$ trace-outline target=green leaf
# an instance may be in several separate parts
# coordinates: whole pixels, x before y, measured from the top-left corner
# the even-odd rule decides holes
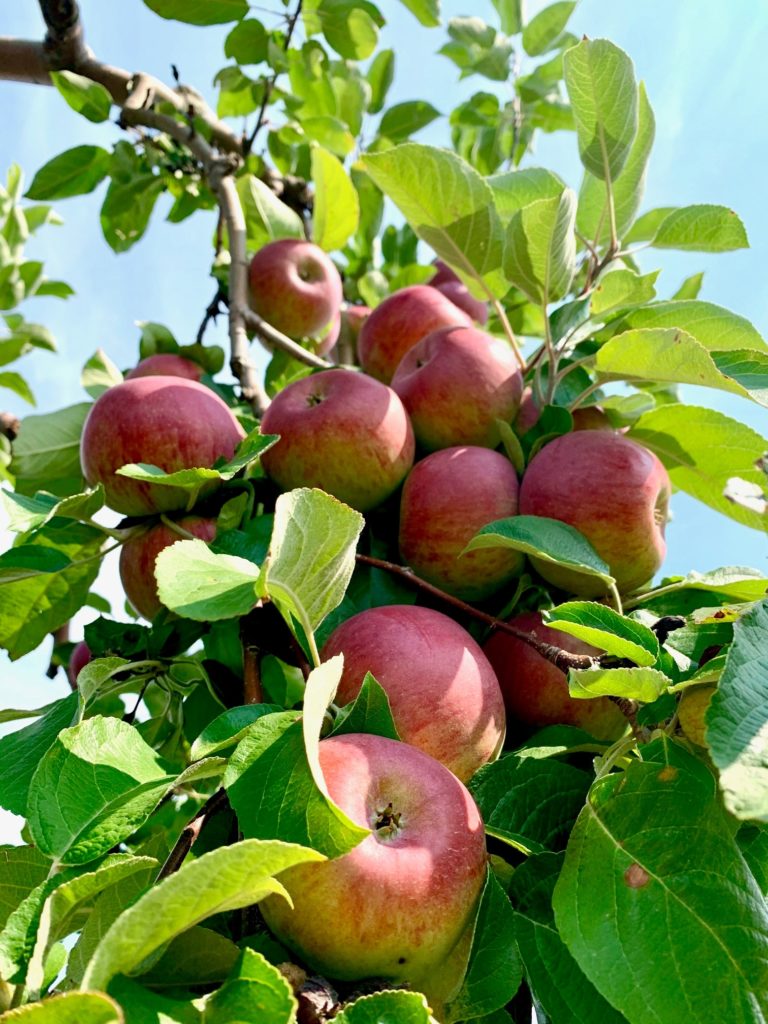
[[[327,115],[305,117],[302,121],[302,127],[308,139],[318,142],[338,156],[343,158],[354,149],[355,140],[345,123],[339,118]]]
[[[546,849],[560,849],[564,846],[571,828],[584,803],[591,781],[586,773],[565,763],[549,758],[541,759],[514,754],[505,756],[479,770],[470,781],[469,788],[479,807],[488,831],[493,834],[500,830],[516,837],[516,845],[528,852],[537,852]]]
[[[247,732],[251,724],[263,716],[281,711],[279,706],[268,704],[242,706],[226,710],[207,725],[194,741],[190,750],[191,761],[196,761],[237,745]]]
[[[389,991],[385,990],[357,998],[353,1002],[346,1004],[341,1012],[334,1016],[334,1024],[390,1024],[430,1024],[433,1020],[425,996],[419,993],[403,991]],[[403,0],[408,7],[412,6],[413,0]]]
[[[8,529],[20,533],[35,530],[57,517],[77,519],[89,519],[104,506],[104,496],[102,484],[91,490],[59,500],[53,495],[38,491],[32,499],[26,495],[12,492],[1,492],[0,497],[4,503],[8,519]]]
[[[467,970],[460,991],[447,1007],[447,1021],[465,1021],[491,1013],[501,1008],[512,999],[522,981],[522,969],[514,938],[514,914],[506,894],[492,872],[489,869],[477,914]]]
[[[627,435],[655,452],[667,468],[674,486],[736,521],[762,531],[765,525],[763,516],[729,500],[723,495],[728,481],[733,475],[758,484],[764,481],[764,474],[754,466],[768,448],[768,441],[748,427],[714,410],[683,405],[666,405],[642,415]]]
[[[260,567],[239,556],[215,553],[201,540],[181,540],[165,548],[157,557],[155,570],[160,601],[171,610],[184,617],[203,622],[224,619],[246,614],[258,601],[257,585]]]
[[[11,371],[0,372],[0,388],[5,388],[12,391],[29,404],[36,405],[34,395],[25,379],[18,373]]]
[[[144,0],[145,4],[154,12],[164,18],[201,26],[227,23],[243,19],[248,13],[248,0]]]
[[[590,311],[592,316],[598,316],[607,312],[633,305],[643,305],[651,301],[655,296],[655,285],[659,272],[655,271],[645,275],[640,275],[631,270],[619,269],[607,273],[601,276],[591,294],[590,301]]]
[[[572,601],[543,612],[546,624],[552,628],[568,634],[617,657],[630,659],[640,666],[653,666],[661,653],[658,639],[651,629],[634,620],[622,615],[602,604],[586,601]]]
[[[728,652],[725,668],[706,715],[707,730],[706,737],[712,759],[719,770],[720,784],[726,806],[736,818],[768,821],[768,747],[764,738],[768,729],[768,677],[765,670],[768,663],[766,641],[768,637],[768,605],[762,601],[745,613],[734,625],[734,641]]]
[[[330,45],[343,57],[350,60],[364,60],[372,54],[378,41],[377,11],[375,7],[364,0],[321,0],[317,12],[321,22],[323,34]]]
[[[145,821],[176,777],[132,726],[119,720],[97,716],[61,732],[40,762],[29,787],[28,816],[31,836],[41,850],[62,863],[81,864],[96,859],[133,832]]]
[[[712,360],[719,371],[727,378],[748,392],[751,398],[764,406],[768,406],[768,354],[762,351],[729,350],[724,352],[711,351]]]
[[[564,58],[564,77],[574,115],[581,159],[586,170],[603,181],[614,181],[624,168],[638,129],[638,93],[632,61],[621,49],[606,39],[585,40],[566,51]]]
[[[660,207],[648,211],[639,217],[634,223],[624,239],[625,243],[648,242],[654,238],[660,226],[666,218],[678,208],[674,207]]]
[[[117,253],[125,252],[140,240],[146,230],[157,198],[165,189],[165,181],[158,175],[149,173],[139,175],[124,183],[113,180],[110,185],[101,208],[100,217],[103,235],[109,246]]]
[[[26,195],[28,199],[39,200],[58,199],[92,192],[108,173],[111,159],[109,152],[99,147],[84,145],[65,151],[45,164],[36,174]]]
[[[269,558],[266,565],[265,590],[290,625],[294,617],[302,626],[308,639],[323,620],[342,601],[354,569],[356,544],[365,521],[362,515],[331,496],[317,489],[299,488],[278,497],[275,508],[275,518]]]
[[[713,776],[701,761],[666,739],[643,747],[643,760],[634,760],[625,772],[612,773],[595,783],[571,836],[562,872],[554,892],[556,924],[572,955],[598,991],[634,1024],[675,1024],[683,1020],[755,1022],[766,1013],[768,938],[765,904],[718,807]],[[657,969],[660,935],[665,947],[664,970]]]
[[[107,995],[99,992],[67,992],[55,996],[42,1002],[31,1003],[12,1011],[11,1016],[7,1018],[8,1024],[15,1024],[16,1020],[23,1024],[125,1024],[125,1019],[119,1005]]]
[[[630,312],[621,322],[618,329],[641,328],[661,328],[674,327],[682,330],[694,337],[699,344],[709,351],[742,350],[758,350],[768,353],[768,345],[748,320],[714,304],[697,300],[682,300],[655,303]]]
[[[696,299],[700,292],[703,282],[704,272],[699,272],[686,278],[672,297],[673,300]]]
[[[36,887],[46,880],[51,864],[50,860],[32,846],[0,846],[0,930],[4,927],[9,916]]]
[[[111,95],[103,85],[70,71],[55,71],[50,73],[51,81],[70,107],[92,122],[99,123],[108,119],[112,103]]]
[[[368,112],[372,114],[379,113],[383,108],[388,91],[394,79],[395,59],[395,52],[391,49],[383,49],[376,54],[366,74],[366,78],[371,88],[371,95],[368,105]]]
[[[768,593],[768,578],[758,570],[745,567],[725,567],[702,573],[691,571],[684,577],[676,576],[665,578],[661,585],[676,583],[681,590],[689,589],[707,591],[717,594],[733,602],[750,602],[762,600]]]
[[[703,252],[723,252],[750,247],[743,223],[735,212],[727,207],[712,205],[695,205],[676,209],[668,214],[658,227],[651,244],[656,248],[665,248]]]
[[[520,289],[536,304],[544,305],[562,298],[568,292],[575,269],[576,245],[574,231],[576,207],[576,196],[572,190],[567,188],[557,197],[538,200],[524,207],[514,214],[508,226],[504,254],[504,271],[510,282]]]
[[[640,82],[638,98],[638,125],[636,134],[622,171],[613,183],[613,195],[618,238],[629,240],[627,233],[635,218],[644,193],[648,162],[655,135],[655,121],[652,109],[648,100],[645,85]],[[580,189],[577,216],[577,227],[581,234],[600,245],[606,245],[610,239],[610,223],[606,184],[598,177],[586,172]]]
[[[401,142],[441,116],[440,112],[429,102],[422,100],[415,100],[401,103],[389,108],[384,115],[379,126],[379,133],[394,142]]]
[[[315,189],[313,213],[313,242],[327,251],[341,249],[358,228],[360,213],[358,194],[340,161],[331,153],[319,146],[313,146],[311,152],[311,174]]]
[[[84,988],[105,988],[117,973],[129,974],[152,954],[178,935],[212,915],[252,905],[271,893],[286,893],[275,875],[296,864],[324,860],[321,854],[289,843],[247,840],[217,849],[185,864],[180,871],[156,885],[117,918],[98,946],[87,968],[82,984]]]
[[[109,388],[123,381],[123,374],[100,347],[86,363],[81,374],[81,384],[91,398],[96,399]]]
[[[379,187],[399,208],[417,235],[434,249],[438,256],[467,278],[478,282],[485,292],[501,298],[509,288],[502,271],[503,233],[501,221],[495,209],[491,187],[469,164],[456,154],[415,143],[406,143],[381,153],[368,153],[363,157],[364,168]]]
[[[524,21],[523,16],[523,0],[492,0],[493,5],[499,14],[501,30],[508,35],[515,35],[522,31]]]
[[[552,906],[552,893],[562,866],[563,855],[546,852],[531,856],[515,869],[508,892],[515,910],[515,934],[527,981],[537,1004],[541,1006],[551,1020],[572,1022],[576,1024],[626,1024],[626,1019],[605,1001],[580,969],[557,931]]]
[[[496,208],[502,219],[506,222],[518,211],[536,201],[543,199],[559,198],[565,190],[565,183],[556,173],[543,168],[528,168],[519,170],[500,173],[491,176],[486,180],[492,190]]]
[[[280,200],[268,186],[256,176],[249,174],[238,178],[236,185],[246,219],[248,246],[257,249],[271,241],[284,238],[304,238],[304,231],[301,219],[297,213]]]
[[[0,585],[42,574],[60,572],[71,564],[69,557],[62,552],[54,548],[42,548],[33,544],[24,544],[12,548],[0,556]]]
[[[229,33],[226,39],[224,48],[225,56],[234,60],[240,65],[257,64],[267,59],[268,43],[267,33],[262,23],[255,19],[248,19],[238,23]]]
[[[0,757],[4,766],[0,782],[0,806],[17,815],[26,816],[28,791],[31,779],[42,757],[54,743],[60,731],[76,720],[78,705],[78,695],[73,693],[51,705],[43,715],[26,727],[0,738]]]
[[[570,697],[578,699],[589,699],[602,696],[614,696],[651,703],[664,693],[673,681],[661,671],[648,667],[636,668],[600,668],[581,670],[570,669],[568,680]]]
[[[267,1021],[271,1024],[291,1024],[295,1019],[298,1004],[285,977],[260,954],[249,949],[244,949],[227,981],[205,1001],[204,1024],[230,1024],[234,1021],[251,1022]]]
[[[126,1024],[203,1024],[202,1014],[193,1001],[168,998],[122,976],[119,976],[110,983],[110,993],[126,1011]],[[217,934],[204,929],[207,933],[204,937],[210,941],[210,937]],[[189,934],[202,939],[192,929]],[[172,943],[168,950],[173,950],[176,944]]]
[[[557,520],[535,516],[518,515],[511,518],[497,521],[483,526],[466,547],[465,552],[482,548],[500,547],[513,549],[546,561],[566,566],[570,569],[589,576],[595,576],[610,585],[614,580],[606,563],[599,557],[585,537],[574,528]]]
[[[366,673],[355,701],[341,708],[331,735],[365,733],[371,733],[396,740],[400,740],[392,715],[390,704],[386,693],[370,672]]]
[[[14,660],[36,648],[49,633],[57,629],[71,618],[82,606],[99,570],[99,558],[105,535],[96,528],[68,521],[58,526],[50,524],[36,533],[33,542],[41,548],[55,548],[68,558],[72,564],[58,573],[42,574],[6,584],[3,589],[3,598],[0,602],[0,643]]]
[[[401,0],[401,3],[417,18],[420,23],[426,27],[436,27],[440,25],[440,0]]]
[[[522,41],[525,52],[530,56],[537,56],[546,52],[554,47],[562,34],[571,15],[576,6],[575,0],[561,0],[540,10],[528,23],[523,30]]]

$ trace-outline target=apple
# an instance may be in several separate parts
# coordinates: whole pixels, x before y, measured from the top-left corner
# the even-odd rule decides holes
[[[140,361],[137,366],[127,373],[125,379],[132,379],[145,376],[176,376],[199,382],[204,371],[199,364],[180,355],[171,353],[160,353],[148,357]]]
[[[520,493],[520,514],[548,517],[567,523],[581,532],[609,567],[620,591],[628,592],[648,582],[660,567],[666,552],[664,535],[671,484],[666,470],[655,454],[619,433],[595,429],[561,435],[541,449],[530,462],[523,477]],[[578,596],[591,597],[604,594],[606,587],[598,578],[579,574],[552,563],[534,559],[533,564],[545,580]]]
[[[350,734],[324,739],[319,746],[320,764],[331,798],[353,821],[372,830],[352,851],[336,859],[293,867],[281,873],[280,880],[292,899],[293,909],[281,895],[271,895],[259,904],[264,918],[277,937],[313,969],[335,980],[358,980],[372,977],[417,984],[420,977],[430,977],[457,945],[474,914],[486,875],[487,858],[481,816],[468,790],[448,769],[413,746],[374,735]]]
[[[321,335],[338,316],[343,297],[341,276],[330,258],[318,245],[300,239],[281,239],[264,245],[252,258],[249,269],[250,299],[253,310],[276,329],[293,338]]]
[[[485,655],[470,634],[452,619],[436,610],[408,605],[375,607],[354,615],[336,628],[326,641],[321,656],[324,661],[341,652],[344,656],[344,670],[335,700],[340,706],[355,700],[367,671],[372,673],[387,694],[400,738],[441,762],[463,781],[469,779],[480,767],[497,756],[505,735],[504,707],[499,684]]]
[[[474,321],[482,326],[486,324],[488,319],[488,308],[487,303],[475,298],[464,283],[460,281],[448,281],[441,284],[435,285],[430,282],[439,292],[448,298],[459,308],[469,315]]]
[[[338,361],[343,363],[354,364],[360,330],[372,311],[368,306],[358,305],[348,305],[341,310],[340,321],[340,329],[337,344]]]
[[[197,382],[174,376],[147,376],[127,380],[107,390],[96,400],[85,421],[80,448],[82,471],[89,486],[104,484],[108,507],[127,516],[139,516],[185,508],[189,494],[178,488],[146,483],[116,474],[116,470],[127,464],[140,463],[155,465],[167,472],[199,467],[211,467],[218,458],[230,459],[245,433],[227,405],[210,389]]]
[[[414,285],[399,290],[388,297],[374,309],[362,327],[358,341],[358,358],[363,369],[372,376],[385,383],[390,383],[400,361],[407,351],[430,332],[444,326],[458,326],[469,327],[473,325],[471,318],[433,287],[422,285]]]
[[[85,641],[79,641],[74,647],[71,653],[67,670],[68,678],[73,686],[76,684],[79,673],[92,659],[91,650]]]
[[[481,549],[462,554],[465,547],[483,525],[515,515],[518,510],[518,482],[514,468],[506,457],[487,448],[466,446],[447,448],[434,453],[417,463],[407,478],[402,492],[399,535],[401,557],[420,577],[451,594],[467,600],[479,600],[490,596],[518,575],[522,566],[522,556],[516,552],[500,548]]]
[[[391,385],[401,398],[410,416],[417,442],[428,451],[459,445],[494,447],[501,443],[496,419],[510,422],[516,414],[523,388],[522,377],[515,357],[507,344],[475,328],[444,327],[427,335],[405,354],[394,375]]]
[[[345,369],[332,369],[292,382],[275,397],[260,422],[263,433],[280,435],[280,440],[262,456],[263,468],[282,489],[289,490],[300,486],[321,488],[360,511],[366,511],[381,503],[399,486],[413,462],[415,441],[410,421],[399,397],[387,386],[361,373]]]
[[[146,619],[152,621],[163,607],[158,597],[155,575],[155,562],[160,551],[179,540],[184,539],[184,535],[162,522],[158,522],[147,530],[127,540],[122,546],[119,561],[119,572],[124,591],[133,608]],[[180,530],[205,541],[213,540],[216,534],[216,520],[197,516],[187,516],[176,521]]]
[[[560,724],[577,726],[599,739],[616,740],[626,729],[626,719],[615,704],[607,697],[588,699],[574,699],[569,696],[567,675],[527,644],[509,634],[496,630],[482,646],[499,680],[510,725],[514,720],[536,728]],[[575,654],[599,655],[601,651],[570,635],[546,626],[539,612],[528,612],[508,619],[510,624],[544,641]]]
[[[678,706],[678,719],[683,733],[689,741],[701,747],[706,747],[706,713],[708,709],[713,695],[717,688],[716,683],[691,687],[684,690]]]

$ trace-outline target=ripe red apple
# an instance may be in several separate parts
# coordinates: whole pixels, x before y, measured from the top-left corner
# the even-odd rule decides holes
[[[666,552],[664,530],[671,487],[667,471],[654,453],[620,434],[601,430],[586,430],[557,437],[534,456],[524,474],[520,494],[520,513],[557,519],[574,527],[582,533],[609,567],[620,591],[630,591],[649,581],[660,567]],[[534,565],[546,580],[574,594],[592,597],[606,592],[604,585],[594,577],[584,576],[550,563],[534,559]]]
[[[89,646],[83,641],[79,641],[74,647],[70,656],[67,672],[70,682],[75,685],[80,672],[92,659],[92,655]]]
[[[417,441],[428,451],[459,445],[471,445],[495,448],[500,441],[496,418],[510,423],[517,410],[523,389],[522,377],[515,357],[507,344],[475,328],[446,327],[433,332],[423,338],[405,354],[396,371],[391,385],[401,398],[410,416]]]
[[[355,980],[373,977],[417,984],[420,977],[429,977],[455,947],[475,911],[485,878],[487,861],[481,816],[465,786],[445,767],[412,746],[373,735],[346,734],[324,740],[319,745],[321,767],[331,797],[353,821],[374,831],[345,856],[323,862],[296,866],[281,873],[280,880],[292,897],[293,910],[282,896],[271,895],[259,905],[269,928],[313,969],[334,979]]]
[[[453,447],[436,452],[418,462],[407,478],[402,492],[399,541],[402,558],[419,576],[446,591],[467,600],[478,600],[489,596],[513,579],[522,568],[522,557],[516,552],[499,548],[477,550],[462,554],[465,547],[483,525],[515,515],[518,510],[518,480],[512,464],[500,453],[482,447]]]
[[[626,720],[614,702],[607,697],[576,699],[569,697],[567,675],[520,639],[496,630],[483,645],[483,650],[497,673],[510,723],[516,721],[538,728],[559,724],[577,726],[599,739],[614,740],[626,730]],[[510,618],[509,623],[541,640],[575,654],[601,654],[599,650],[567,634],[544,625],[540,612],[529,612]]]
[[[414,439],[411,424],[400,399],[390,388],[361,373],[343,369],[324,371],[293,382],[276,396],[262,419],[261,428],[265,434],[280,434],[280,441],[263,456],[263,465],[268,474],[286,491],[300,486],[321,488],[360,511],[366,511],[381,503],[399,486],[414,461]]]
[[[341,276],[332,261],[323,250],[313,243],[298,239],[282,239],[266,244],[252,258],[249,271],[251,305],[255,312],[274,327],[293,338],[309,337],[321,334],[338,316],[343,296]]]
[[[126,374],[125,380],[148,376],[174,376],[196,381],[200,381],[204,371],[201,365],[180,355],[171,353],[160,353],[148,357],[140,361],[135,368]]]
[[[469,315],[474,321],[482,326],[486,324],[488,319],[488,304],[474,297],[464,283],[460,281],[447,281],[436,285],[430,282],[435,288],[448,298],[459,308]]]
[[[437,259],[432,262],[436,269],[434,276],[430,279],[429,284],[433,287],[437,287],[443,284],[450,283],[460,282],[461,280],[458,275],[454,272],[450,266],[440,259]]]
[[[505,735],[504,706],[497,679],[486,657],[471,635],[448,616],[430,609],[405,604],[368,609],[343,622],[328,638],[321,653],[324,661],[341,652],[344,656],[344,669],[335,702],[343,706],[356,698],[366,673],[370,671],[388,695],[395,724],[403,741],[417,747],[449,768],[459,778],[466,781],[483,765],[497,756]]]
[[[407,351],[430,332],[444,326],[472,326],[472,319],[436,289],[426,285],[414,285],[395,292],[374,309],[362,327],[358,341],[358,355],[362,368],[372,376],[386,383],[390,382],[400,361]]]
[[[83,473],[89,485],[104,484],[108,506],[116,511],[132,517],[185,508],[189,495],[177,488],[151,484],[116,475],[116,470],[129,463],[148,463],[169,472],[188,468],[209,467],[220,457],[230,459],[245,433],[227,405],[214,392],[197,382],[174,376],[147,376],[125,381],[105,391],[92,406],[84,425],[80,450]]]
[[[159,613],[163,606],[159,600],[155,575],[155,562],[160,551],[183,538],[183,534],[174,530],[163,522],[158,522],[146,531],[126,541],[122,546],[119,563],[119,573],[126,596],[136,611],[150,622]],[[194,516],[186,516],[177,521],[178,527],[197,538],[207,541],[213,540],[216,534],[216,520]]]

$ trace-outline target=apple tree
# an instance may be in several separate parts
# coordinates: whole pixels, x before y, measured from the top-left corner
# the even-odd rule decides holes
[[[42,263],[25,257],[25,241],[56,218],[60,201],[102,189],[101,230],[115,253],[128,251],[148,232],[158,199],[170,198],[170,223],[198,217],[200,246],[211,249],[212,295],[196,338],[146,319],[129,368],[99,349],[82,369],[83,401],[55,412],[0,419],[1,494],[11,539],[0,557],[0,644],[13,662],[43,646],[68,693],[37,709],[19,708],[13,678],[3,679],[0,806],[25,819],[21,845],[0,847],[0,1017],[10,1022],[438,1022],[640,1024],[757,1024],[768,1019],[768,581],[758,569],[718,565],[715,544],[687,575],[662,576],[670,495],[682,491],[750,529],[766,530],[765,438],[733,417],[681,398],[680,385],[699,385],[766,405],[768,345],[743,316],[699,298],[695,273],[672,296],[660,295],[646,249],[717,253],[747,246],[740,217],[722,205],[643,208],[643,188],[654,137],[654,110],[629,56],[609,39],[577,39],[568,29],[575,3],[558,0],[527,20],[519,0],[494,0],[498,25],[463,16],[441,27],[438,0],[402,0],[476,92],[453,110],[444,148],[411,140],[438,116],[430,97],[390,103],[396,53],[378,45],[386,11],[368,0],[284,0],[282,15],[236,0],[143,0],[160,19],[228,28],[213,108],[194,85],[115,67],[94,56],[75,0],[41,0],[45,40],[0,39],[0,77],[48,86],[47,99],[104,126],[104,145],[73,143],[34,171],[28,189],[14,164],[0,193],[0,388],[33,397],[14,361],[35,349],[56,350],[51,331],[31,320],[36,295],[98,303],[47,277]],[[538,135],[570,131],[584,171],[571,183],[535,160]],[[97,593],[102,560],[118,550],[125,606]],[[225,316],[230,350],[209,343],[208,326]],[[83,641],[70,640],[68,623],[89,607]]]

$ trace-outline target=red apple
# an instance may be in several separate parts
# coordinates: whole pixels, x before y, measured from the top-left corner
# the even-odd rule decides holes
[[[344,856],[323,862],[296,866],[281,873],[280,880],[293,900],[293,910],[282,896],[272,895],[259,904],[265,919],[277,937],[313,969],[336,980],[357,980],[372,977],[418,984],[419,977],[430,977],[455,947],[475,912],[486,874],[487,859],[481,816],[465,786],[445,767],[414,747],[375,735],[348,734],[323,740],[320,744],[320,764],[331,797],[352,820],[373,830],[360,844]]]
[[[372,376],[386,383],[390,382],[400,361],[407,351],[430,332],[444,326],[472,326],[472,319],[436,289],[426,285],[415,285],[400,290],[392,294],[373,310],[361,329],[358,342],[358,355],[362,368]]]
[[[341,278],[333,262],[323,250],[313,243],[298,239],[282,239],[267,244],[252,257],[249,270],[251,304],[255,312],[274,327],[293,338],[321,335],[338,316],[343,296]]]
[[[391,385],[401,398],[411,418],[417,441],[428,451],[459,445],[471,445],[495,448],[500,441],[496,419],[510,422],[516,413],[522,393],[522,378],[517,361],[508,345],[475,328],[447,328],[431,332],[405,354],[396,371]]]
[[[488,304],[475,298],[464,283],[460,281],[447,281],[439,284],[429,283],[453,302],[456,306],[469,315],[474,321],[482,326],[486,324],[488,319]]]
[[[577,726],[599,739],[617,739],[626,729],[626,720],[614,702],[607,697],[576,699],[569,697],[567,675],[524,642],[504,632],[497,631],[483,644],[483,649],[495,670],[500,683],[509,720],[538,728],[560,724]],[[540,612],[528,612],[509,619],[510,624],[570,653],[595,655],[603,653],[576,638],[544,625]]]
[[[196,381],[200,381],[204,369],[197,363],[173,353],[160,353],[148,357],[140,361],[135,368],[126,374],[125,380],[148,376],[174,376]]]
[[[500,548],[476,550],[462,555],[465,547],[483,525],[515,515],[518,510],[518,483],[515,471],[509,460],[497,452],[482,447],[453,447],[436,452],[417,463],[406,480],[402,493],[399,541],[402,558],[419,576],[446,591],[467,600],[479,600],[489,596],[511,581],[522,568],[522,557],[516,552]]]
[[[344,669],[335,702],[343,706],[356,698],[366,673],[370,671],[386,692],[400,738],[438,760],[465,782],[484,764],[496,757],[504,739],[505,720],[502,696],[494,673],[476,641],[456,621],[434,610],[410,605],[394,605],[369,609],[351,617],[334,630],[323,647],[322,661],[343,652]]]
[[[280,434],[280,441],[263,456],[263,465],[268,474],[286,491],[300,486],[321,488],[360,511],[366,511],[381,503],[399,486],[413,462],[414,440],[411,424],[400,399],[390,388],[363,374],[344,369],[324,371],[293,382],[276,396],[262,419],[261,428],[264,434]]]
[[[183,538],[183,534],[174,530],[163,522],[158,522],[146,531],[126,541],[122,546],[119,563],[119,573],[126,596],[136,611],[146,619],[152,621],[163,607],[158,597],[155,575],[155,562],[160,551]],[[195,516],[188,516],[177,520],[177,526],[183,531],[205,541],[213,540],[216,534],[216,520]]]
[[[337,361],[348,364],[354,364],[360,331],[371,312],[370,307],[359,305],[349,305],[341,310],[340,330],[337,345]]]
[[[75,685],[80,672],[92,659],[92,655],[89,646],[83,641],[79,641],[74,647],[70,656],[67,672],[70,682]]]
[[[157,466],[167,472],[199,467],[211,467],[219,457],[230,459],[245,433],[227,405],[214,392],[197,382],[174,376],[147,376],[125,381],[105,391],[92,406],[85,423],[81,441],[81,465],[88,485],[104,484],[108,506],[116,511],[133,517],[185,508],[188,494],[179,488],[146,483],[115,474],[125,464],[145,463]]]
[[[440,259],[437,259],[432,262],[436,269],[436,272],[429,282],[432,287],[437,287],[443,284],[461,282],[459,276],[454,272],[450,266]]]
[[[541,415],[541,411],[537,403],[534,398],[532,389],[529,385],[524,387],[516,418],[513,425],[515,431],[520,437],[528,432],[536,423]]]
[[[520,513],[557,519],[574,527],[582,533],[609,567],[620,591],[630,591],[649,581],[662,564],[666,551],[664,532],[671,486],[666,469],[653,452],[620,434],[601,430],[586,430],[557,437],[534,456],[524,474],[520,494]],[[580,596],[596,596],[605,592],[605,586],[594,577],[583,576],[550,563],[533,559],[537,570],[549,582]]]

